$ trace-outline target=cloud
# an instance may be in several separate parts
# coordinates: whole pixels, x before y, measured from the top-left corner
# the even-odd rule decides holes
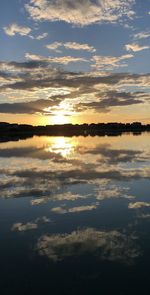
[[[32,206],[37,205],[35,206],[39,205],[40,205],[47,202],[47,198],[39,198],[31,200],[31,205],[34,205]]]
[[[138,40],[142,39],[145,39],[150,37],[150,31],[144,31],[137,33],[133,35],[134,39],[140,39]]]
[[[26,57],[28,60],[41,61],[49,63],[53,63],[57,64],[68,65],[69,63],[76,62],[87,62],[87,60],[85,58],[81,57],[66,56],[58,57],[46,57],[38,55],[27,53],[26,52]]]
[[[56,207],[51,209],[51,211],[57,214],[62,214],[73,213],[77,213],[87,211],[95,210],[97,208],[97,204],[95,205],[87,205],[74,207],[70,208],[66,208],[66,206],[60,207]]]
[[[128,208],[131,209],[137,209],[145,207],[150,207],[150,203],[146,202],[136,202],[134,203],[129,203]]]
[[[39,228],[38,227],[36,223],[29,222],[25,224],[20,223],[16,223],[12,226],[12,230],[15,231],[21,231],[19,232],[24,231],[31,230]]]
[[[50,50],[54,50],[56,52],[60,52],[62,51],[58,49],[61,47],[63,43],[59,42],[54,42],[50,44],[47,44],[45,47]]]
[[[32,38],[30,39],[41,40],[47,37],[48,35],[48,33],[44,32],[46,33],[43,33],[39,35],[35,36],[31,35],[28,37]]]
[[[47,48],[50,50],[55,50],[56,52],[60,52],[62,51],[58,49],[61,47],[65,47],[66,49],[77,50],[81,50],[89,52],[93,52],[92,53],[96,51],[96,49],[94,47],[87,44],[74,42],[69,42],[63,43],[59,42],[56,42],[46,45],[46,49]]]
[[[31,32],[31,28],[23,26],[19,26],[18,24],[14,23],[8,26],[9,27],[4,27],[4,30],[7,35],[12,36],[16,36],[14,35],[18,34],[22,36],[25,36],[29,34]]]
[[[98,0],[94,1],[90,0],[78,0],[74,1],[70,0],[56,0],[52,1],[44,0],[32,0],[24,6],[30,15],[34,20],[45,21],[45,20],[50,21],[62,21],[73,24],[79,26],[83,26],[95,23],[102,23],[104,22],[115,23],[124,17],[132,19],[135,13],[132,8],[135,2],[134,0],[115,0],[111,1],[103,0]]]
[[[103,144],[95,146],[95,148],[90,149],[87,147],[83,149],[83,147],[81,146],[77,147],[77,150],[78,154],[82,155],[87,155],[89,154],[95,156],[95,155],[99,155],[99,159],[96,159],[100,162],[107,163],[107,165],[109,165],[121,163],[125,163],[132,162],[132,163],[137,162],[142,162],[148,161],[149,158],[149,154],[146,154],[139,150],[121,149],[115,149],[111,147],[111,145],[106,144],[102,145]]]
[[[109,92],[105,91],[107,92],[96,94],[101,98],[96,101],[79,103],[75,106],[77,111],[83,111],[87,110],[87,109],[96,111],[97,112],[109,112],[112,107],[126,106],[131,105],[139,104],[143,103],[143,98],[142,100],[143,93],[141,93],[141,98],[139,94],[139,93],[124,92],[120,93],[116,91]],[[148,98],[149,100],[150,96],[147,94],[145,94],[145,98]]]
[[[39,147],[39,148],[32,146],[28,147],[17,148],[16,147],[12,148],[0,149],[0,158],[14,158],[12,157],[19,158],[27,158],[38,159],[42,160],[53,159],[53,161],[58,162],[64,161],[64,159],[62,155],[49,150],[48,151],[46,147]]]
[[[114,91],[112,92],[107,91],[102,93],[96,93],[101,98],[93,97],[95,101],[87,102],[76,102],[70,93],[70,97],[72,101],[72,111],[77,112],[75,113],[83,112],[87,110],[91,110],[91,111],[104,113],[109,112],[116,107],[122,107],[132,105],[137,105],[145,103],[150,101],[150,95],[144,92],[138,93],[122,92],[119,93]],[[69,95],[55,95],[47,99],[43,99],[32,101],[26,102],[4,103],[0,103],[0,113],[21,114],[34,114],[53,115],[55,110],[60,109],[61,102],[68,98],[69,100]],[[20,82],[21,89],[23,86]],[[18,87],[16,82],[15,86]],[[67,113],[66,109],[65,111],[66,115]],[[14,88],[11,86],[12,90]],[[30,86],[30,84],[27,85]],[[38,85],[38,80],[37,83]],[[46,86],[47,82],[45,85]]]
[[[82,50],[91,52],[95,52],[96,50],[94,47],[87,44],[83,44],[75,42],[68,42],[64,44],[64,47],[69,49],[78,50]]]
[[[5,166],[0,169],[1,178],[0,189],[2,198],[13,198],[32,197],[32,204],[41,204],[48,201],[54,201],[58,203],[52,207],[61,207],[66,213],[72,211],[72,206],[75,211],[89,209],[82,206],[96,206],[97,204],[91,203],[87,205],[85,201],[87,198],[90,203],[91,194],[89,195],[79,191],[75,194],[65,189],[70,187],[69,186],[81,184],[81,188],[84,185],[98,185],[98,189],[93,191],[92,203],[94,198],[101,201],[108,198],[124,198],[129,199],[133,196],[129,195],[127,191],[121,188],[108,184],[109,181],[123,181],[125,182],[133,180],[146,179],[150,179],[150,169],[147,165],[146,161],[149,159],[148,154],[134,150],[134,152],[124,149],[116,150],[107,146],[98,146],[94,149],[91,150],[89,146],[84,146],[84,150],[81,145],[77,150],[73,148],[71,152],[71,157],[67,158],[62,156],[63,146],[59,149],[53,142],[48,144],[40,144],[40,141],[38,147],[32,146],[21,147],[10,146],[0,147],[0,155],[4,160]],[[135,163],[133,167],[139,167],[138,161],[144,160],[145,164],[140,167],[142,168],[134,168],[128,169],[128,165],[125,164],[131,161]],[[70,207],[62,207],[64,201],[66,202],[72,202]],[[78,206],[72,205],[73,201],[78,201]],[[10,157],[14,167],[9,167],[10,161]],[[107,182],[105,186],[102,182],[103,181]]]
[[[13,224],[12,229],[12,231],[16,231],[23,232],[25,231],[38,229],[38,228],[40,224],[49,223],[50,221],[50,219],[44,216],[39,218],[38,218],[31,222],[28,222],[24,224],[20,222]]]
[[[118,199],[122,198],[129,199],[133,199],[134,197],[135,196],[127,195],[127,189],[123,188],[120,188],[116,186],[116,187],[113,185],[107,188],[105,187],[107,186],[101,186],[100,188],[96,188],[96,199],[99,201],[101,201],[109,199]]]
[[[73,194],[73,193],[68,191],[68,192],[63,193],[59,194],[57,194],[57,193],[53,195],[54,196],[40,198],[31,200],[31,204],[34,205],[39,205],[45,203],[47,203],[49,201],[73,201],[71,202],[82,199],[85,199],[89,196],[85,195]],[[53,211],[55,211],[54,209]]]
[[[68,162],[65,157],[62,162],[57,162],[54,157],[53,162],[54,164],[54,170],[45,169],[44,171],[36,168],[26,169],[20,169],[20,170],[16,168],[15,171],[6,171],[2,169],[0,173],[6,175],[12,179],[15,178],[20,181],[23,186],[22,192],[22,196],[24,192],[29,196],[36,196],[38,192],[37,187],[37,183],[39,191],[41,197],[42,190],[47,193],[53,187],[59,187],[65,185],[77,183],[87,183],[93,181],[104,179],[106,180],[129,181],[133,179],[137,180],[142,178],[145,179],[150,179],[150,171],[148,168],[138,169],[124,169],[120,167],[116,166],[110,166],[109,170],[108,167],[104,165],[101,169],[98,168],[102,166],[98,163],[96,166],[93,164],[86,165],[81,161],[80,163],[78,162],[71,165],[70,161]],[[13,191],[14,196],[18,197],[15,191]],[[8,185],[11,189],[12,182],[10,180],[10,185]],[[29,193],[26,187],[30,188]],[[34,180],[34,186],[32,185]],[[42,182],[44,178],[44,183]]]
[[[60,102],[60,101],[56,96],[55,100],[46,100],[42,99],[40,100],[27,102],[9,103],[4,103],[0,104],[0,113],[4,113],[19,114],[28,114],[43,113],[44,114],[49,113],[50,115],[50,108],[59,104]],[[46,109],[49,108],[49,111],[44,109]]]
[[[73,201],[81,199],[85,199],[87,196],[84,195],[74,194],[71,192],[65,192],[67,193],[57,194],[53,197],[54,200],[59,201]]]
[[[96,55],[92,57],[92,62],[93,60],[94,64],[92,64],[92,68],[96,69],[97,70],[101,70],[101,69],[105,70],[107,69],[111,70],[115,68],[122,67],[120,66],[125,66],[128,64],[122,63],[121,62],[128,59],[133,58],[133,55],[131,54],[125,54],[127,55],[118,56],[120,57],[110,56],[98,56]]]
[[[36,248],[40,255],[46,256],[51,260],[55,262],[63,260],[68,257],[79,257],[85,254],[96,256],[100,260],[114,261],[118,261],[126,263],[130,263],[140,255],[140,253],[135,243],[136,237],[132,235],[123,234],[118,231],[99,231],[95,229],[91,228],[86,229],[74,231],[68,234],[44,235],[38,240]]]
[[[143,50],[148,49],[150,48],[149,46],[143,46],[141,45],[140,47],[140,45],[136,43],[131,43],[133,44],[127,44],[125,45],[125,49],[128,51],[138,52]]]
[[[149,88],[150,84],[150,74],[111,73],[107,72],[99,72],[95,71],[87,72],[71,72],[58,68],[57,65],[62,64],[66,64],[72,61],[77,61],[77,59],[73,57],[57,57],[52,58],[26,53],[26,61],[20,62],[10,61],[12,62],[0,62],[0,91],[7,103],[2,103],[0,106],[0,111],[4,114],[4,110],[9,113],[18,113],[14,110],[18,110],[19,113],[23,113],[23,109],[27,113],[41,112],[41,107],[36,108],[36,104],[42,104],[46,114],[47,112],[51,113],[52,102],[57,102],[52,106],[56,107],[55,111],[60,108],[60,103],[65,103],[72,114],[74,112],[78,113],[90,109],[90,111],[108,112],[117,106],[123,107],[129,105],[148,104],[150,100]],[[116,66],[118,59],[114,58],[103,62],[101,58],[101,66],[107,67],[108,63]],[[130,56],[130,54],[118,58],[121,60]],[[138,89],[131,92],[127,91],[127,89]],[[44,95],[44,100],[40,98]],[[21,98],[25,102],[20,102]],[[53,66],[55,61],[56,63],[55,67]],[[26,100],[28,96],[28,103]]]

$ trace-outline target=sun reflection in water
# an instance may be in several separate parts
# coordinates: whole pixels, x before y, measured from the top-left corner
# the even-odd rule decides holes
[[[72,155],[70,154],[73,154],[75,147],[76,143],[75,142],[72,138],[60,137],[55,137],[53,138],[52,138],[50,142],[49,141],[47,148],[46,146],[46,151],[49,152],[51,152],[62,155],[62,156],[67,158],[68,157]]]

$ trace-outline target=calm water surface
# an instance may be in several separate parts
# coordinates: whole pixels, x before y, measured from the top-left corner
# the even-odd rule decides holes
[[[69,294],[150,294],[150,285],[149,281],[150,269],[150,150],[150,134],[147,133],[137,136],[127,134],[116,137],[35,137],[30,139],[13,142],[0,142],[0,295],[11,294]]]

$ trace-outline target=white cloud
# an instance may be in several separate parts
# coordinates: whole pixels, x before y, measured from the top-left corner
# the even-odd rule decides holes
[[[134,39],[145,39],[149,37],[150,37],[150,31],[144,32],[145,31],[141,32],[140,32],[133,35]]]
[[[82,26],[88,25],[94,23],[100,23],[107,22],[114,23],[121,19],[121,18],[126,17],[132,19],[135,13],[132,8],[136,0],[94,0],[96,1],[88,0],[78,0],[74,1],[70,0],[56,0],[52,1],[44,0],[30,0],[30,2],[24,6],[30,15],[34,20],[38,20],[59,21],[65,21],[65,22],[77,25]]]
[[[62,44],[61,42],[55,42],[47,45],[46,44],[46,48],[50,50],[53,50],[57,52],[61,52],[61,51],[57,49],[59,48],[63,45]]]
[[[26,36],[27,35],[31,32],[31,28],[22,26],[17,25],[19,24],[14,23],[9,26],[7,27],[4,27],[4,30],[6,34],[10,36],[14,36],[14,35],[18,34],[22,36]]]
[[[96,55],[92,57],[92,61],[95,63],[91,66],[94,68],[98,70],[101,69],[107,69],[107,68],[111,69],[116,68],[122,66],[126,66],[126,64],[124,63],[119,63],[121,62],[128,59],[132,58],[134,56],[131,54],[125,54],[127,55],[118,56],[120,57],[110,56],[98,56]]]
[[[131,209],[138,209],[144,207],[150,207],[150,203],[146,202],[137,202],[133,203],[129,203],[129,204],[128,208]]]
[[[96,50],[94,47],[87,44],[83,44],[75,42],[68,42],[64,44],[65,48],[76,50],[82,50],[90,52],[95,52]]]
[[[41,34],[37,36],[34,36],[30,35],[29,37],[32,39],[41,40],[47,37],[48,35],[48,33],[44,32],[46,33]]]
[[[94,47],[87,44],[74,42],[69,42],[63,43],[59,42],[56,42],[46,45],[46,48],[50,49],[48,50],[53,50],[57,52],[61,52],[60,47],[65,47],[66,49],[77,50],[82,50],[90,52],[94,52],[97,50]]]
[[[125,47],[126,50],[129,51],[137,52],[140,51],[147,49],[149,49],[150,47],[148,46],[140,46],[140,45],[136,43],[131,43],[133,44],[126,44]]]

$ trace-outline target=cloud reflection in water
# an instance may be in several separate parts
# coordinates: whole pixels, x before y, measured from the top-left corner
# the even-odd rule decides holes
[[[93,255],[102,260],[114,261],[118,261],[126,263],[132,263],[134,259],[140,255],[140,252],[136,245],[136,236],[132,235],[128,236],[117,231],[104,232],[96,230],[92,228],[88,228],[86,229],[74,231],[69,234],[43,235],[39,240],[37,244],[37,250],[41,255],[45,255],[51,260],[56,262],[64,259],[67,257],[75,257],[85,255]]]

